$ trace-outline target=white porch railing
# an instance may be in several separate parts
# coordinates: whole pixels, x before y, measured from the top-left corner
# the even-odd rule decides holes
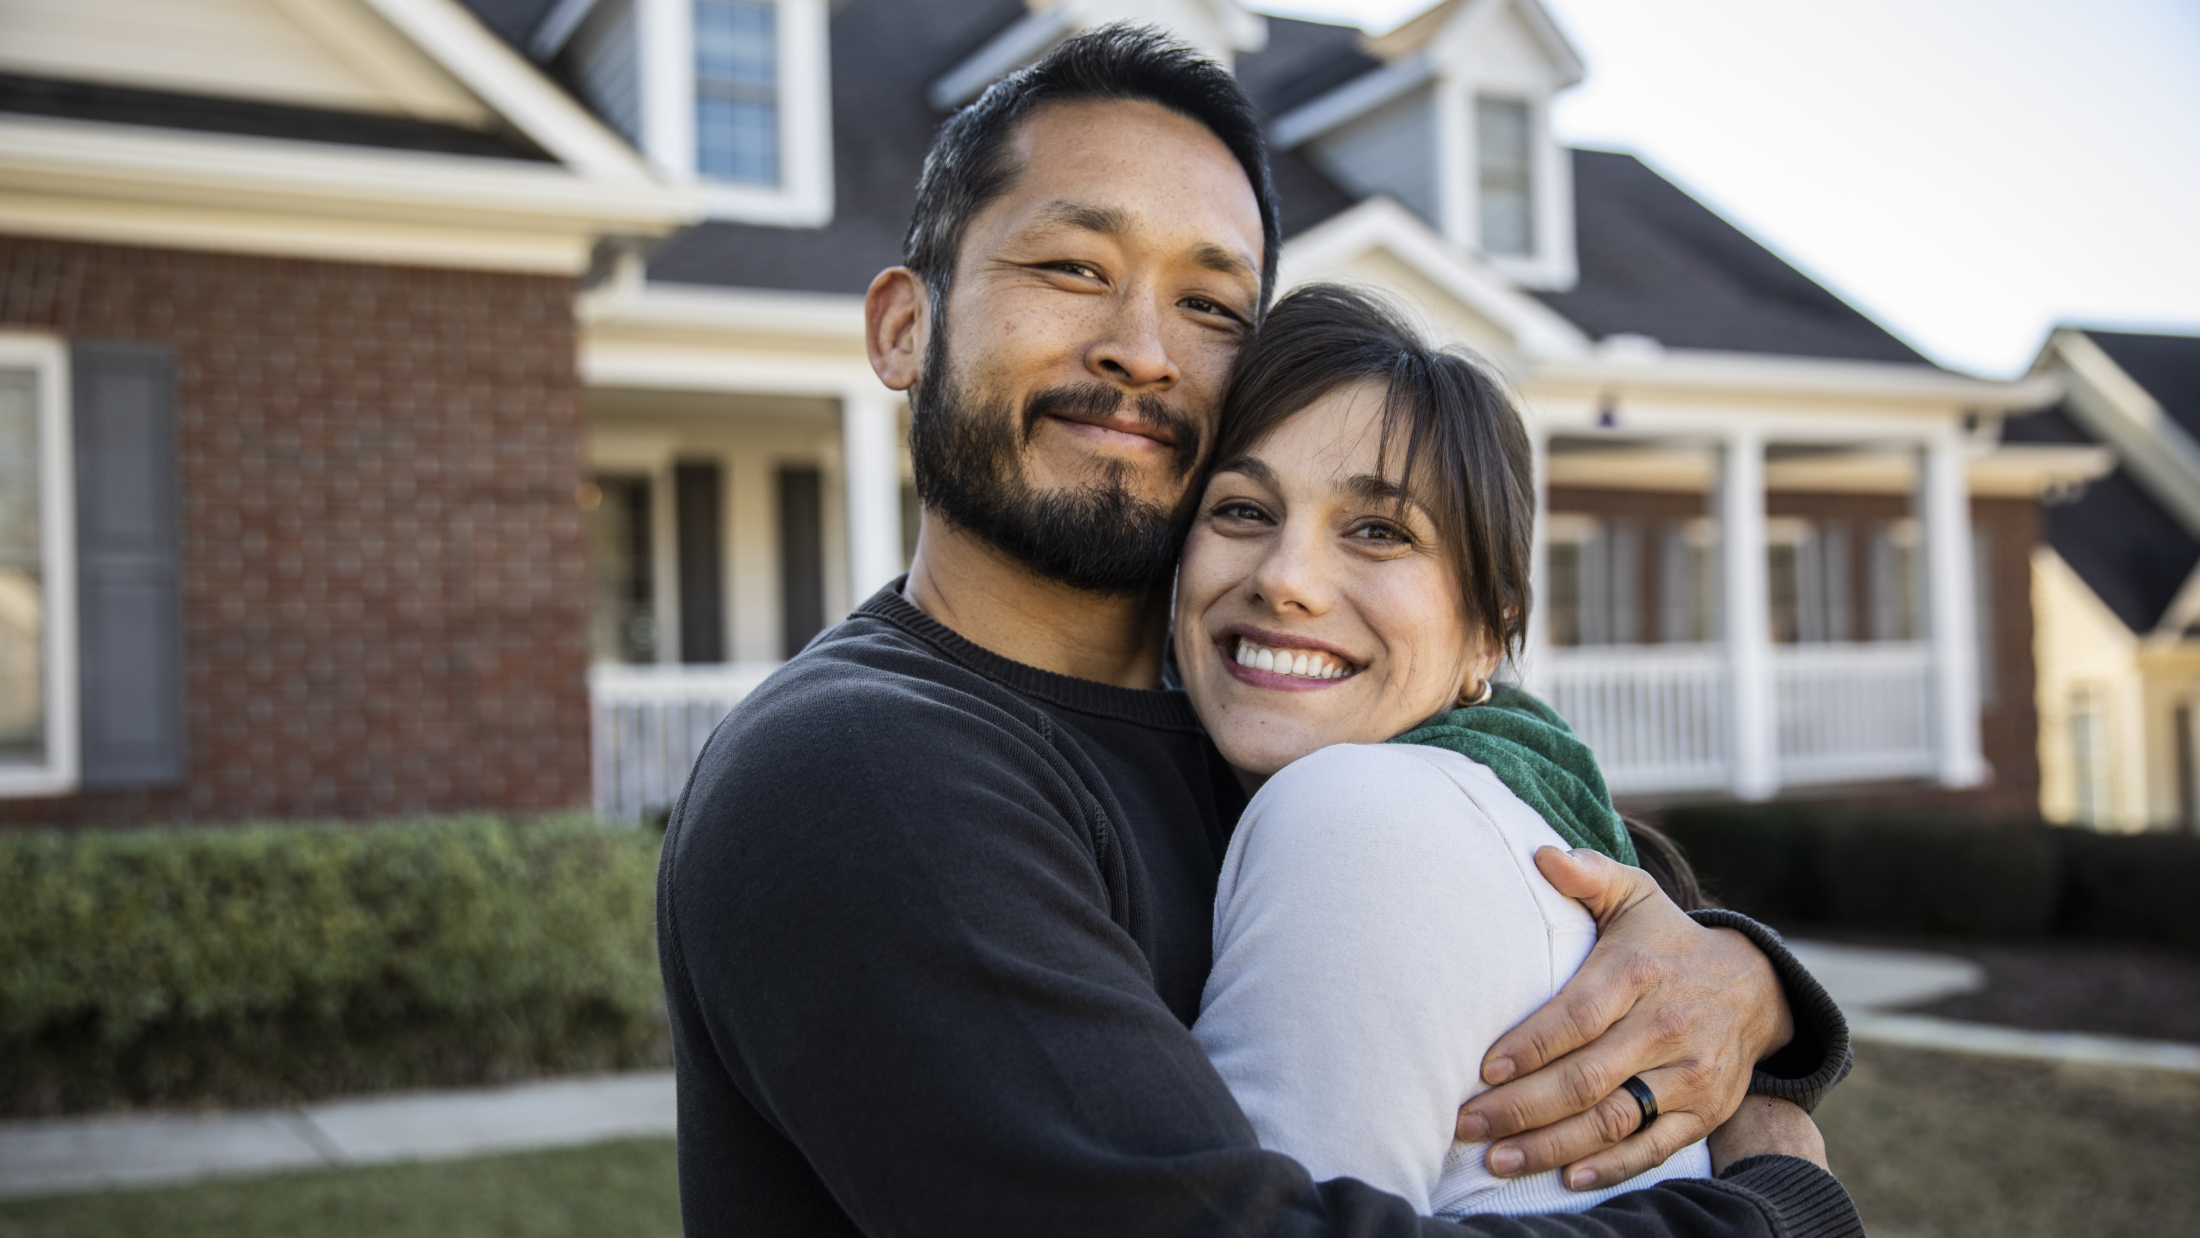
[[[1549,651],[1544,685],[1552,704],[1596,752],[1614,794],[1721,790],[1732,782],[1731,698],[1726,651],[1719,644],[1566,648]],[[1777,773],[1783,786],[1931,776],[1936,768],[1932,725],[1930,648],[1920,642],[1778,646],[1773,651],[1773,693],[1777,723]]]
[[[1661,645],[1568,648],[1549,651],[1545,688],[1554,707],[1596,753],[1610,789],[1616,794],[1696,790],[1724,787],[1729,780],[1731,744],[1728,735],[1729,698],[1726,654],[1719,645]]]
[[[1726,651],[1716,644],[1565,648],[1548,652],[1544,688],[1551,703],[1595,751],[1615,795],[1722,790],[1732,782],[1731,690]],[[1930,650],[1922,642],[1779,646],[1773,655],[1779,781],[1791,785],[1931,776],[1934,772]],[[594,810],[607,820],[637,821],[669,811],[712,729],[778,665],[760,663],[699,666],[596,666],[590,671]]]
[[[717,665],[597,665],[590,670],[594,812],[604,820],[637,821],[669,811],[710,734],[727,712],[775,670],[777,663]]]
[[[1930,647],[1920,641],[1837,645],[1800,645],[1776,647],[1773,659],[1778,726],[1777,767],[1781,783],[1791,785],[1929,776],[1935,772],[1931,703]]]

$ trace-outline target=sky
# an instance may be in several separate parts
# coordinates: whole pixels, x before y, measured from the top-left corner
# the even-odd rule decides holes
[[[1588,80],[1561,97],[1553,118],[1562,141],[1634,152],[1940,363],[1994,378],[2020,375],[2055,322],[2200,334],[2200,0],[1595,0],[1544,0],[1588,64]],[[1256,0],[1250,8],[1387,29],[1429,7],[1429,0]]]

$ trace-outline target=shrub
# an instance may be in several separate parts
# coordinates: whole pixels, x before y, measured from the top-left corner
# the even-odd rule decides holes
[[[2200,836],[2159,834],[2105,835],[2077,829],[2057,831],[2063,870],[2063,893],[2057,928],[2066,935],[2145,941],[2200,951],[2200,866]]]
[[[1782,804],[1678,808],[1667,814],[1663,827],[1685,850],[1714,899],[1775,923],[2024,940],[2049,934],[2104,938],[2200,948],[2200,930],[2187,907],[2200,893],[2200,838],[2158,834],[2114,836],[2050,827],[2035,821],[1986,821],[1873,809],[1869,804]]]
[[[665,1058],[651,907],[657,838],[570,819],[517,824],[484,817],[364,826],[278,826],[0,835],[0,1112],[31,1115],[148,1102],[262,1103],[341,1091],[478,1082],[563,1070],[618,1068]]]

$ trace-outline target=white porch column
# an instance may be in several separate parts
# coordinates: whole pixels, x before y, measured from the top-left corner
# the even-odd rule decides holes
[[[843,471],[851,605],[857,605],[903,571],[900,493],[898,395],[882,389],[852,389],[842,395]]]
[[[1766,557],[1764,443],[1760,430],[1747,426],[1730,429],[1723,445],[1718,500],[1722,570],[1723,635],[1729,657],[1731,789],[1739,799],[1766,800],[1777,790],[1777,713],[1774,692]]]
[[[1978,685],[1972,537],[1961,436],[1951,426],[1929,440],[1921,455],[1916,504],[1925,555],[1924,597],[1931,655],[1936,777],[1943,786],[1974,786],[1985,780],[1986,768],[1980,749]]]
[[[1549,472],[1549,440],[1547,431],[1530,419],[1526,425],[1531,447],[1534,511],[1529,568],[1531,599],[1519,662],[1522,685],[1534,694],[1547,698],[1551,686],[1547,613],[1550,579],[1548,564]]]

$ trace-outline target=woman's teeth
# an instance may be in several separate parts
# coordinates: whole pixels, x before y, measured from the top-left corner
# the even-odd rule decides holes
[[[1315,650],[1270,648],[1240,637],[1235,657],[1237,663],[1251,668],[1292,676],[1326,680],[1341,678],[1351,673],[1349,668],[1331,655]]]

